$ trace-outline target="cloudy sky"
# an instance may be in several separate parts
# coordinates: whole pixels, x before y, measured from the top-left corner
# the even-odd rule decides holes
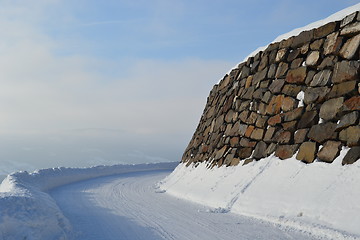
[[[30,170],[41,167],[72,166],[83,166],[129,162],[178,161],[195,129],[205,104],[206,98],[213,85],[230,69],[256,48],[267,44],[279,35],[325,17],[358,2],[354,0],[256,0],[252,1],[232,0],[75,0],[0,0],[0,174],[18,170]]]

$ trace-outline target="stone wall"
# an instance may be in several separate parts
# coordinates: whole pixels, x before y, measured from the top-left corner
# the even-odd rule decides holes
[[[331,22],[318,28],[302,32],[298,35],[269,45],[266,50],[258,53],[253,57],[249,57],[246,62],[241,63],[220,81],[211,91],[199,124],[182,158],[182,162],[189,164],[206,161],[213,166],[245,164],[253,160],[258,160],[274,153],[281,159],[286,159],[295,155],[298,160],[311,163],[315,160],[331,163],[339,154],[342,147],[346,146],[351,148],[343,160],[343,164],[351,164],[360,158],[360,128],[359,124],[360,98],[359,70],[360,14],[356,12],[346,17],[341,21]]]

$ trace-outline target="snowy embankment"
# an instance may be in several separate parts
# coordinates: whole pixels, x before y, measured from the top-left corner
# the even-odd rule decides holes
[[[0,239],[25,239],[29,240],[34,239],[45,239],[49,240],[56,239],[67,239],[71,234],[71,226],[58,207],[55,202],[47,192],[53,188],[75,182],[98,177],[126,173],[162,169],[173,169],[178,163],[159,163],[157,164],[123,165],[107,166],[100,166],[89,168],[58,168],[39,170],[32,173],[24,172],[20,172],[9,175],[4,179],[0,186]]]
[[[255,161],[243,166],[224,167],[209,169],[206,163],[202,163],[197,166],[186,167],[181,163],[174,172],[160,182],[159,187],[171,195],[209,206],[216,212],[230,212],[253,217],[275,223],[285,227],[295,228],[326,239],[360,239],[360,206],[359,202],[360,196],[360,160],[352,165],[341,166],[341,160],[348,150],[342,150],[340,156],[331,164],[316,162],[312,164],[305,164],[295,159],[281,160],[273,156],[259,161]]]

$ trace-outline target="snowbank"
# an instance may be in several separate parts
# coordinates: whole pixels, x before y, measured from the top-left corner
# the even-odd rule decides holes
[[[70,223],[64,216],[52,198],[46,192],[56,187],[75,182],[92,178],[117,174],[142,171],[166,169],[174,169],[178,163],[160,163],[156,164],[123,165],[107,166],[100,166],[89,168],[58,168],[38,170],[32,173],[24,172],[20,172],[9,175],[4,179],[0,186],[0,240],[15,240],[22,239],[33,240],[44,239],[48,240],[67,239],[72,238],[72,231]]]
[[[352,165],[342,166],[341,161],[347,150],[343,149],[340,156],[331,164],[316,162],[308,165],[295,159],[281,160],[273,156],[267,158],[260,161],[255,161],[244,166],[224,167],[209,169],[205,162],[196,166],[186,167],[182,164],[177,167],[172,174],[159,183],[159,188],[174,196],[209,206],[215,212],[231,212],[266,220],[287,227],[296,228],[306,232],[330,239],[360,239],[360,206],[359,202],[360,196],[360,160]]]

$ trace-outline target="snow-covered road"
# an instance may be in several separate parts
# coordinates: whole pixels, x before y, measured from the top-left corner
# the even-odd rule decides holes
[[[243,240],[266,239],[275,239],[279,240],[288,239],[312,239],[311,237],[292,230],[281,229],[274,225],[231,213],[216,213],[201,205],[178,199],[167,194],[157,191],[155,184],[171,172],[170,171],[158,170],[147,171],[97,178],[67,185],[54,189],[50,193],[64,214],[70,221],[76,233],[75,238],[88,240],[97,239],[145,239],[149,240],[154,239],[239,239]]]

